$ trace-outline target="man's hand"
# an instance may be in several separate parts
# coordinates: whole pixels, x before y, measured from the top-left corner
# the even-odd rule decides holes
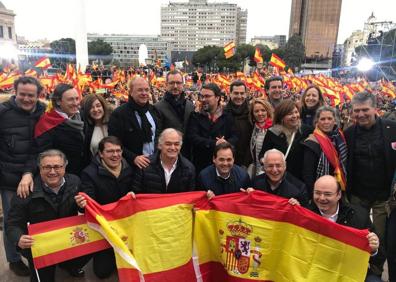
[[[298,200],[294,198],[290,198],[288,201],[288,203],[294,206],[295,205],[301,206],[300,205],[300,204]]]
[[[22,176],[21,180],[18,185],[17,190],[17,195],[22,198],[25,198],[30,194],[28,193],[33,192],[33,178],[31,173],[27,173]]]
[[[24,249],[31,248],[34,242],[33,238],[31,236],[27,235],[22,235],[19,240],[18,242],[18,246],[22,249]]]
[[[136,199],[136,196],[134,192],[131,191],[127,193],[131,195],[133,199]]]
[[[139,155],[141,156],[137,156],[134,160],[134,164],[141,169],[145,168],[150,164],[150,160],[149,160],[148,156],[144,155]]]
[[[226,142],[227,142],[224,138],[224,136],[220,136],[222,137],[216,137],[216,146],[219,144]]]
[[[208,190],[206,195],[207,195],[208,200],[212,199],[215,195],[213,192],[214,191]]]
[[[242,192],[246,192],[244,193],[250,194],[250,193],[255,191],[255,189],[250,187],[246,189],[240,188],[241,193]]]
[[[367,235],[368,242],[371,249],[372,253],[376,253],[378,251],[379,245],[379,239],[377,235],[375,233],[371,232]]]
[[[81,208],[85,208],[85,207],[87,203],[87,202],[84,196],[80,195],[76,195],[74,198],[76,202],[77,205]]]

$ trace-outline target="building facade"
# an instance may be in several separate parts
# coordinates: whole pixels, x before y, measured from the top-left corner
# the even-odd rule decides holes
[[[147,64],[155,64],[159,60],[161,64],[165,63],[166,57],[170,58],[170,53],[169,44],[165,41],[159,36],[128,35],[113,34],[109,35],[105,34],[104,35],[96,34],[88,34],[88,42],[94,41],[100,39],[110,44],[113,49],[113,61],[117,61],[122,66],[128,66],[133,65],[137,66],[139,63],[139,47],[143,44],[147,47],[148,55]]]
[[[311,58],[319,57],[320,58],[331,58],[335,46],[337,41],[338,32],[340,17],[342,0],[292,0],[290,23],[289,30],[289,39],[292,35],[297,34],[301,36],[306,50],[306,57]]]
[[[7,9],[1,1],[0,3],[0,61],[0,65],[4,65],[8,63],[15,63],[17,59],[16,39],[14,19],[16,14],[11,10]]]
[[[171,2],[166,6],[161,7],[161,37],[171,45],[172,50],[177,51],[194,51],[208,45],[223,46],[230,41],[234,41],[236,45],[246,43],[247,19],[247,10],[243,10],[235,4],[227,3],[209,3],[205,0],[189,0],[189,2]]]
[[[344,42],[344,51],[342,61],[342,65],[345,66],[351,66],[353,62],[353,60],[355,56],[355,48],[364,44],[366,44],[367,38],[367,36],[365,39],[365,35],[363,31],[359,30],[353,32],[352,33]]]
[[[260,44],[268,46],[271,49],[273,49],[285,47],[286,43],[286,35],[275,35],[273,36],[256,36],[252,38],[251,39],[250,44],[254,46]]]

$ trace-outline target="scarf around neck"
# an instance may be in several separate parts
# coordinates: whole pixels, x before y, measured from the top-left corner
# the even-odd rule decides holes
[[[143,141],[143,143],[148,143],[152,142],[152,131],[151,129],[152,127],[146,115],[146,114],[149,109],[149,104],[148,102],[143,106],[138,105],[133,99],[129,99],[129,104],[132,110],[137,112],[141,120],[141,126]]]

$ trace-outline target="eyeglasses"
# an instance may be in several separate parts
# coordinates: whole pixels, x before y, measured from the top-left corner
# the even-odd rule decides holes
[[[263,166],[267,169],[272,169],[276,168],[279,169],[284,167],[284,165],[282,164],[273,164],[269,165],[265,165]]]
[[[109,154],[121,154],[122,152],[122,150],[120,149],[117,149],[113,150],[104,150],[104,153]]]
[[[314,193],[313,191],[314,195],[319,197],[323,195],[324,197],[328,198],[333,196],[339,193],[337,192],[328,192],[314,191]]]
[[[44,166],[41,166],[41,169],[46,172],[50,172],[53,169],[57,172],[61,171],[65,166],[63,165],[55,165],[53,166],[48,165]]]
[[[201,95],[200,93],[199,98],[202,99],[209,99],[215,96],[216,95]]]

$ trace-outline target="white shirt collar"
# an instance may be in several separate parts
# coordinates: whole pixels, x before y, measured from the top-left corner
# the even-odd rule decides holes
[[[333,222],[336,222],[338,218],[339,208],[339,204],[338,202],[336,211],[333,215],[329,216],[325,214],[319,209],[320,212],[322,217],[324,217],[329,220]]]
[[[221,176],[218,170],[217,169],[216,167],[216,172],[217,176],[225,180],[226,180],[230,177],[230,173],[225,177]]]

